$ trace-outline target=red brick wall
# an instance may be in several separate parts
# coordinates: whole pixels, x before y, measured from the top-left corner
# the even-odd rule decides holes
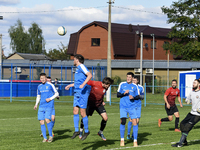
[[[85,59],[107,59],[107,46],[108,34],[107,30],[99,26],[97,26],[93,25],[85,29],[80,33],[78,45],[77,50],[77,54],[79,54],[83,55]],[[100,46],[91,46],[91,38],[100,38]],[[111,46],[111,58],[114,59],[113,54],[112,43]]]

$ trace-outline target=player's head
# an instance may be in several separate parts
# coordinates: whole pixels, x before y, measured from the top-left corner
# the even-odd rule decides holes
[[[55,82],[58,81],[58,78],[55,78]]]
[[[81,62],[82,65],[84,62],[84,57],[82,55],[78,54],[77,53],[74,57],[74,66],[78,66]]]
[[[135,76],[132,80],[132,81],[134,84],[138,84],[139,80],[138,77]]]
[[[47,78],[47,82],[50,82],[51,84],[51,77],[49,75]]]
[[[195,79],[193,82],[193,90],[196,90],[198,88],[199,90],[199,85],[200,83],[198,79]]]
[[[110,78],[109,77],[105,77],[102,82],[102,86],[106,89],[108,89],[111,84],[113,84],[114,81]]]
[[[127,83],[132,83],[133,77],[134,79],[134,74],[132,72],[128,72],[127,75]]]
[[[175,89],[177,85],[177,81],[178,80],[174,79],[172,81],[172,88],[174,88]]]
[[[41,84],[45,84],[47,81],[47,77],[45,73],[41,73],[40,76],[40,81],[43,83]]]

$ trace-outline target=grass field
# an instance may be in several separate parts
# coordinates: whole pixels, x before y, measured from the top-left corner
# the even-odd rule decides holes
[[[77,150],[83,149],[84,150],[89,150],[87,149],[95,150],[106,149],[106,150],[129,149],[133,149],[132,145],[132,141],[125,140],[125,147],[120,147],[120,135],[119,128],[120,124],[119,113],[119,105],[114,103],[110,106],[106,103],[106,108],[108,116],[108,122],[106,127],[104,131],[104,134],[108,141],[103,141],[97,134],[100,127],[101,117],[95,112],[93,116],[89,118],[89,129],[91,133],[85,141],[81,141],[78,137],[72,140],[71,137],[74,131],[73,122],[73,107],[72,105],[73,97],[61,97],[61,100],[55,102],[56,118],[56,122],[54,128],[55,137],[54,138],[54,142],[50,143],[42,143],[42,139],[39,135],[41,134],[39,121],[37,119],[37,111],[33,110],[35,102],[14,101],[11,103],[7,101],[0,101],[0,130],[1,134],[0,141],[0,149],[3,150],[13,149],[18,150],[18,149],[35,150],[53,149],[56,150],[66,150],[70,149]],[[166,113],[163,105],[147,105],[146,107],[142,107],[142,116],[140,121],[139,128],[138,142],[139,146],[137,149],[153,150],[168,149],[177,149],[171,147],[171,142],[178,142],[180,138],[181,134],[174,131],[174,121],[166,123],[162,123],[161,128],[158,128],[157,122],[159,118],[166,117]],[[188,137],[189,145],[180,149],[199,149],[200,143],[200,127],[199,122],[190,133]],[[180,114],[180,121],[184,118],[191,108],[191,106],[185,106],[182,108],[178,107]],[[148,95],[148,100],[154,99],[153,103],[154,102],[162,100],[162,96],[156,95],[152,96]],[[35,100],[35,98],[14,98],[12,99],[25,100]],[[114,102],[118,100],[113,99]]]

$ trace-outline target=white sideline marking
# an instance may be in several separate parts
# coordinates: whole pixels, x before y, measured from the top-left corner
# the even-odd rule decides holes
[[[178,142],[172,142],[170,143],[158,143],[154,144],[140,145],[138,147],[154,146],[166,144],[174,144]],[[131,147],[123,147],[108,149],[103,149],[106,150],[115,150],[122,149],[126,149],[135,148],[133,146]],[[197,140],[190,140],[187,142],[193,142],[200,141],[199,139]]]

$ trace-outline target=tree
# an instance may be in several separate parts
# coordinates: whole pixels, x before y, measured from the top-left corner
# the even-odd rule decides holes
[[[42,53],[42,50],[45,44],[44,37],[43,39],[42,33],[42,29],[40,29],[39,25],[35,23],[32,23],[30,28],[28,29],[28,33],[23,26],[21,21],[19,20],[17,20],[17,24],[14,25],[16,26],[11,26],[8,31],[11,39],[11,41],[10,45],[13,51],[13,52],[30,53],[38,54]]]
[[[169,49],[171,53],[175,54],[177,56],[181,56],[186,60],[199,60],[200,58],[200,53],[199,55],[200,47],[200,1],[198,0],[180,0],[177,2],[173,2],[170,8],[164,6],[162,7],[161,8],[164,14],[167,14],[168,19],[167,21],[168,23],[172,23],[175,25],[172,27],[172,31],[168,34],[168,37],[172,39],[172,43],[165,43],[163,46],[165,50]]]
[[[68,47],[66,46],[61,42],[61,48],[58,44],[58,49],[52,49],[54,50],[50,49],[48,53],[45,54],[51,58],[51,59],[58,60],[69,60],[70,59],[70,55],[67,54]]]

